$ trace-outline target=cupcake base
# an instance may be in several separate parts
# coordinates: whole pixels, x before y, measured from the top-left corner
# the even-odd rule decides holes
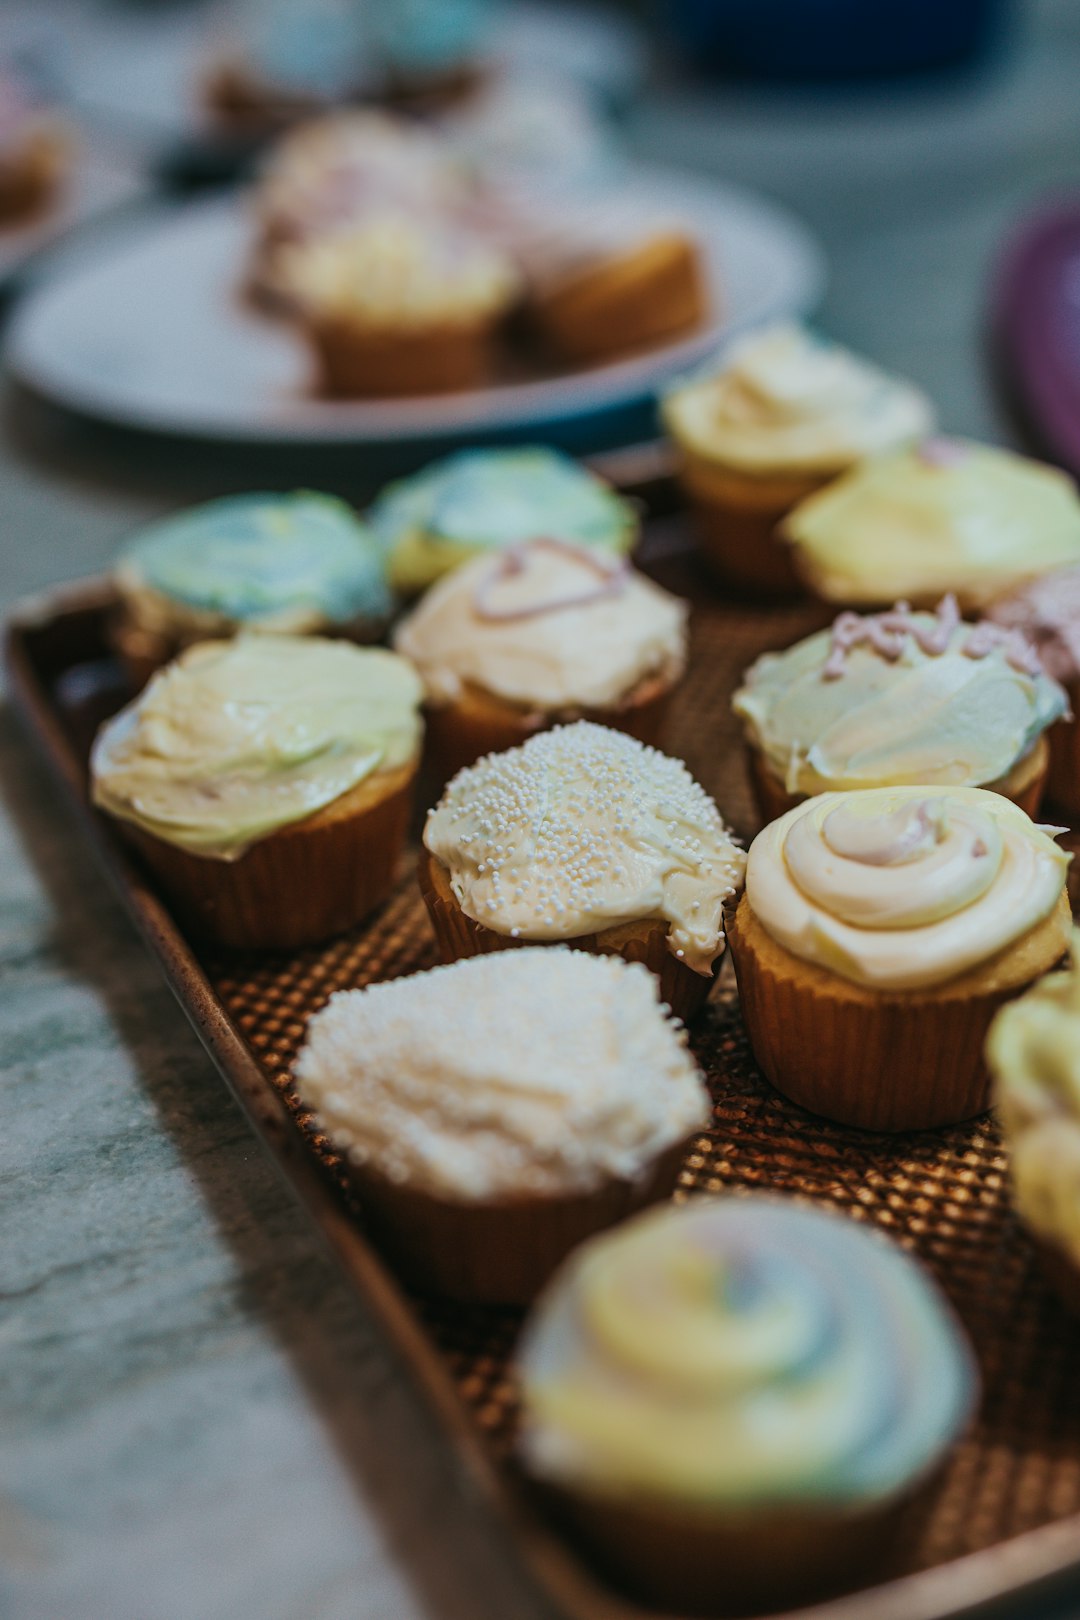
[[[0,224],[5,226],[32,220],[53,202],[60,188],[68,150],[67,142],[59,129],[43,129],[29,136],[7,162],[0,164]]]
[[[633,250],[597,261],[559,281],[555,287],[535,294],[531,308],[532,321],[542,341],[562,357],[577,362],[598,360],[648,346],[701,325],[708,310],[698,250],[689,238],[674,233],[658,235]]]
[[[721,467],[685,447],[680,447],[680,480],[694,509],[700,555],[718,582],[750,594],[772,597],[787,597],[804,594],[804,587],[792,563],[792,547],[777,534],[777,524],[797,503],[829,482],[827,476],[752,476]]]
[[[163,887],[186,929],[218,944],[238,948],[294,948],[327,938],[356,924],[390,894],[407,831],[417,760],[393,770],[378,772],[312,816],[261,839],[235,862],[194,855],[121,820],[116,825]]]
[[[1032,1240],[1037,1250],[1043,1275],[1064,1308],[1080,1320],[1080,1269],[1062,1247],[1031,1232]]]
[[[374,327],[342,319],[310,320],[306,326],[319,361],[323,392],[336,397],[386,397],[420,395],[468,389],[485,385],[493,369],[491,321],[435,324],[413,328]]]
[[[695,972],[668,949],[668,923],[663,919],[643,919],[623,924],[599,932],[553,941],[509,937],[467,916],[454,896],[446,869],[428,850],[421,850],[418,868],[419,882],[443,960],[447,962],[514,947],[541,944],[564,945],[599,954],[612,954],[645,964],[660,980],[660,994],[674,1015],[686,1021],[702,1006],[714,981],[716,969],[708,976]]]
[[[1063,893],[1053,913],[1029,933],[987,961],[932,991],[880,992],[866,989],[793,955],[769,936],[744,895],[727,928],[743,1017],[757,1063],[776,1090],[812,1112],[847,1125],[888,1133],[952,1125],[985,1111],[990,1105],[990,1078],[982,1055],[986,1033],[995,1011],[1060,961],[1068,948],[1072,923],[1068,900]]]
[[[1046,799],[1072,818],[1080,818],[1080,718],[1058,720],[1046,733],[1049,746],[1049,765],[1046,783]],[[1073,716],[1080,717],[1080,681],[1073,681],[1065,685]]]

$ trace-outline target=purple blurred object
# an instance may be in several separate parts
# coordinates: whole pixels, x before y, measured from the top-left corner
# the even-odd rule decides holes
[[[1025,224],[1006,247],[993,293],[991,319],[997,358],[1014,401],[1045,452],[1080,477],[1080,199],[1053,205]]]

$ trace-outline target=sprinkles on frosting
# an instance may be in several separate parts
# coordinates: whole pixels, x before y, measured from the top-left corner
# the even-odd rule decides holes
[[[940,657],[949,649],[953,636],[962,623],[955,595],[948,593],[938,605],[928,625],[927,615],[913,613],[909,603],[901,600],[894,607],[877,614],[841,613],[833,623],[828,655],[821,671],[825,680],[839,679],[846,671],[848,654],[856,647],[866,646],[891,663],[900,659],[910,638],[926,656]],[[1020,630],[1008,628],[986,619],[975,624],[958,652],[977,661],[1000,649],[1007,664],[1019,673],[1034,677],[1044,673],[1037,649]]]

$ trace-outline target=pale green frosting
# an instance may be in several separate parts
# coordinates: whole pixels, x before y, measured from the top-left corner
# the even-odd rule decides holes
[[[995,1084],[995,1099],[1001,1125],[1011,1151],[1012,1190],[1017,1211],[1039,1237],[1060,1247],[1080,1266],[1080,969],[1078,965],[1078,934],[1073,935],[1073,962],[1069,970],[1051,973],[997,1015],[990,1029],[986,1051]]]
[[[778,653],[766,653],[752,665],[732,703],[750,738],[789,793],[811,795],[827,790],[909,783],[952,786],[982,786],[1003,776],[1028,753],[1044,730],[1067,710],[1065,692],[1045,674],[1020,667],[1003,642],[974,657],[966,651],[976,627],[960,622],[948,637],[943,652],[927,651],[910,632],[897,637],[899,656],[889,657],[868,640],[849,649],[837,674],[828,671],[834,631],[823,630]],[[941,622],[928,612],[911,616],[927,637]]]
[[[596,476],[557,451],[541,448],[460,452],[436,462],[414,476],[388,486],[371,507],[368,518],[388,554],[391,581],[399,588],[411,592],[420,591],[451,569],[477,553],[508,547],[540,536],[598,547],[609,553],[629,552],[637,536],[638,520],[633,506]]]
[[[527,1325],[518,1358],[523,1395],[522,1451],[530,1472],[575,1490],[734,1510],[820,1502],[840,1507],[888,1499],[928,1473],[956,1438],[972,1411],[978,1382],[971,1353],[930,1278],[898,1248],[845,1218],[770,1198],[700,1198],[640,1216],[579,1248],[549,1286]]]
[[[903,598],[923,605],[953,590],[965,605],[980,605],[1024,579],[1080,559],[1080,503],[1074,481],[1066,473],[1008,451],[967,441],[936,439],[914,448],[867,460],[797,506],[781,524],[781,534],[795,545],[795,564],[817,594],[829,601],[878,604]]]
[[[141,695],[100,729],[91,756],[93,799],[98,806],[155,836],[197,855],[237,860],[256,841],[327,806],[373,774],[403,766],[415,756],[420,742],[420,681],[407,661],[391,653],[313,637],[243,635],[230,642],[199,642],[153,678]]]

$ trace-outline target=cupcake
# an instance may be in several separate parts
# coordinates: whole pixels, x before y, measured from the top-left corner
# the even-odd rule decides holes
[[[527,1323],[516,1360],[524,1411],[518,1448],[524,1468],[552,1506],[617,1582],[666,1612],[728,1613],[793,1606],[876,1573],[902,1518],[928,1488],[974,1411],[978,1390],[974,1357],[959,1325],[927,1273],[894,1244],[835,1213],[759,1196],[703,1198],[641,1215],[578,1249],[545,1290]]]
[[[644,962],[659,976],[663,996],[677,1016],[686,1018],[704,1001],[724,947],[723,904],[740,889],[744,859],[711,800],[680,762],[618,731],[584,721],[538,734],[520,747],[487,756],[457,775],[427,819],[419,878],[444,960],[472,956],[530,942],[564,944]]]
[[[66,128],[56,116],[38,107],[17,79],[0,71],[0,227],[20,225],[34,218],[54,201],[66,178],[70,156],[70,137]]]
[[[609,957],[537,949],[482,957],[361,990],[338,993],[313,1019],[295,1071],[298,1093],[343,1159],[372,1232],[404,1278],[423,1291],[486,1304],[530,1301],[565,1255],[581,1240],[672,1191],[688,1140],[709,1122],[710,1102],[680,1029],[659,1004],[656,981],[644,968]]]
[[[241,947],[293,947],[319,940],[355,924],[389,894],[406,831],[421,737],[419,680],[407,662],[391,653],[313,637],[242,635],[232,641],[202,641],[154,676],[139,697],[101,727],[91,754],[92,802],[117,820],[121,831],[160,883],[186,926],[220,944]]]
[[[585,717],[609,724],[651,743],[658,741],[671,691],[685,669],[687,606],[616,557],[558,539],[538,538],[467,562],[434,585],[396,632],[395,648],[415,665],[423,680],[428,708],[427,738],[443,780],[484,754],[521,744],[539,729]]]
[[[1038,1245],[1050,1280],[1069,1309],[1080,1314],[1080,968],[1078,964],[1078,935],[1073,936],[1071,969],[1048,975],[998,1014],[990,1028],[986,1052],[994,1083],[994,1099],[1001,1128],[1010,1153],[1011,1187],[1015,1209]]]
[[[366,641],[381,632],[390,614],[391,600],[380,550],[372,534],[345,503],[325,495],[299,491],[290,495],[258,494],[229,497],[184,511],[144,529],[122,554],[114,575],[120,602],[110,628],[112,643],[140,686],[155,669],[198,640],[229,637],[244,629],[274,632],[340,634]]]
[[[1047,672],[1065,688],[1072,717],[1080,712],[1080,563],[1033,579],[1015,591],[995,600],[988,609],[990,618],[1007,629],[1022,634],[1033,643]],[[1048,731],[1049,759],[1047,794],[1052,803],[1073,816],[1080,816],[1080,729],[1068,715]]]
[[[476,553],[489,554],[537,537],[555,537],[616,556],[632,550],[641,526],[636,508],[593,473],[557,451],[541,448],[463,451],[437,461],[411,477],[392,483],[379,495],[367,517],[388,555],[391,585],[406,593],[415,594]]]
[[[981,789],[904,786],[820,795],[800,804],[759,833],[748,853],[745,892],[728,930],[744,1020],[757,1062],[776,1089],[812,1111],[843,1123],[888,1133],[948,1125],[987,1108],[989,1083],[981,1048],[993,1013],[1060,960],[1068,942],[1071,917],[1064,887],[1068,856],[1053,843],[1053,829],[1039,828],[1009,799]]]
[[[831,626],[779,653],[764,654],[748,671],[732,705],[744,725],[751,779],[763,821],[776,819],[805,797],[833,790],[923,784],[929,787],[982,786],[1004,794],[1031,815],[1037,811],[1049,756],[1045,733],[1067,711],[1066,693],[1042,669],[1038,653],[1020,632],[985,621],[974,625],[961,621],[954,597],[948,596],[933,614],[912,612],[904,602],[877,616],[843,612]]]
[[[781,533],[793,545],[792,562],[811,590],[826,601],[862,605],[886,604],[900,597],[927,606],[946,592],[955,592],[964,611],[982,609],[994,597],[1030,577],[1080,559],[1080,501],[1073,478],[1062,471],[1002,449],[961,440],[937,438],[866,462],[797,506],[783,523]]]
[[[732,349],[718,372],[677,385],[662,402],[663,421],[675,445],[681,482],[698,518],[702,556],[723,582],[767,593],[789,593],[799,586],[786,545],[776,534],[777,524],[795,505],[862,460],[922,436],[932,427],[933,412],[926,398],[912,386],[795,325],[779,325],[747,337]]]

